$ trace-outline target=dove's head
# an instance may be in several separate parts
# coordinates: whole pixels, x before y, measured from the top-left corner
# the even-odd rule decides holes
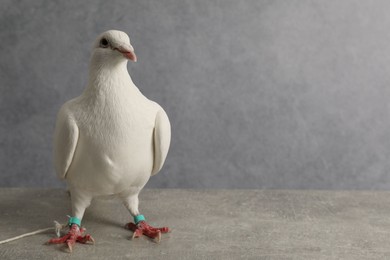
[[[128,60],[137,61],[137,58],[134,52],[134,48],[130,43],[130,39],[127,34],[121,31],[114,30],[110,30],[101,34],[96,40],[93,48],[92,59],[95,63],[114,64],[124,62]]]

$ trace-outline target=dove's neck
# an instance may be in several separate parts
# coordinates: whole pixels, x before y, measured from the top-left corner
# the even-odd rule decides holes
[[[91,62],[90,66],[88,86],[85,90],[87,93],[94,92],[98,92],[102,93],[107,92],[120,92],[125,89],[128,91],[133,89],[138,90],[131,78],[128,72],[127,67],[127,61],[123,61],[115,64],[103,64]]]

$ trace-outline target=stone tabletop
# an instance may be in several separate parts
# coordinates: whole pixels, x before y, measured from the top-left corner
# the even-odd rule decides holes
[[[145,189],[140,196],[140,209],[151,225],[171,227],[172,232],[163,236],[160,244],[144,237],[131,240],[132,232],[123,228],[132,218],[118,199],[95,199],[87,210],[82,224],[96,240],[95,245],[76,245],[71,255],[63,245],[43,245],[46,241],[55,236],[54,230],[0,245],[0,259],[140,259],[390,259],[390,192],[378,191],[301,191],[279,190],[217,190]],[[2,240],[39,229],[50,227],[54,220],[65,223],[70,212],[70,198],[65,190],[57,189],[2,188],[0,192],[0,240]]]

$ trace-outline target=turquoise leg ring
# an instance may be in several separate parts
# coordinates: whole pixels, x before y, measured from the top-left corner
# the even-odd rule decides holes
[[[71,224],[77,224],[80,228],[81,224],[81,220],[79,218],[75,217],[70,217],[68,221],[69,226],[73,225]]]
[[[137,224],[142,221],[145,221],[145,219],[144,215],[140,214],[141,215],[134,216],[134,220],[135,224]]]

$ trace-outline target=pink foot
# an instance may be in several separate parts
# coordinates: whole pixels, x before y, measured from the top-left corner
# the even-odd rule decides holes
[[[161,238],[161,233],[166,233],[170,232],[168,227],[157,228],[151,227],[148,223],[144,221],[140,221],[137,225],[131,222],[129,223],[124,227],[134,232],[132,238],[137,238],[143,235],[144,235],[153,239],[156,239],[157,242],[160,242]]]
[[[57,238],[50,239],[47,243],[48,244],[59,244],[66,243],[68,248],[69,248],[70,252],[72,252],[73,247],[76,243],[77,242],[85,244],[85,243],[90,242],[94,243],[95,242],[93,238],[89,234],[83,235],[86,229],[84,228],[79,228],[79,226],[75,224],[73,224],[70,228],[69,232],[65,235],[61,237]]]

